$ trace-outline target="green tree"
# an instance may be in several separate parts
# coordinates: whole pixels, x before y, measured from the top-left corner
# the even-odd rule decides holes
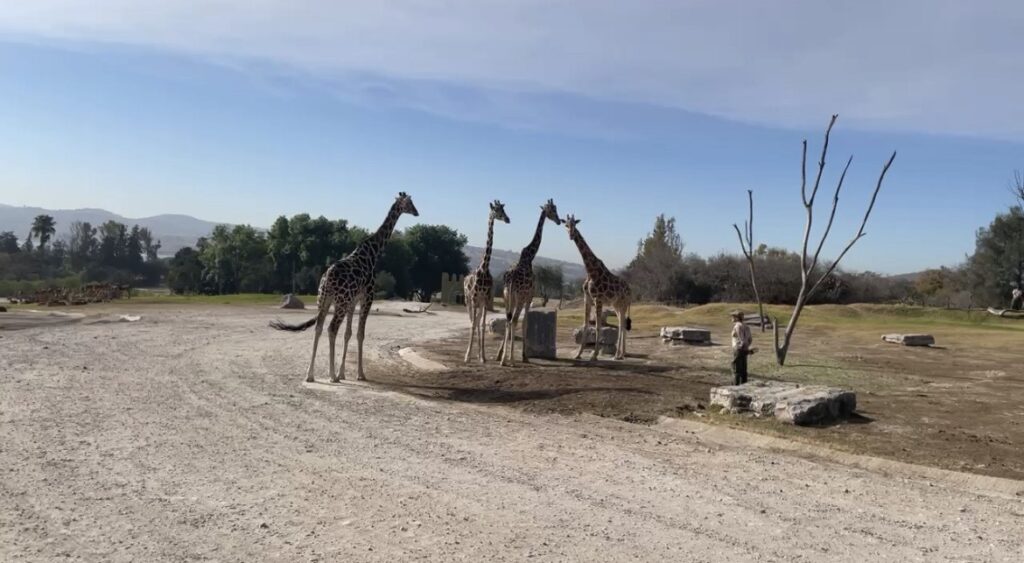
[[[546,306],[550,298],[560,296],[562,292],[564,283],[564,276],[561,267],[555,266],[549,266],[535,265],[533,269],[535,281],[535,293],[543,299],[542,307]]]
[[[141,243],[143,253],[147,262],[155,262],[158,258],[158,252],[162,245],[160,241],[158,240],[154,242],[152,233],[148,228],[144,227],[139,229],[139,239]]]
[[[21,250],[18,245],[18,237],[11,231],[5,231],[0,234],[0,253],[13,254],[17,253]]]
[[[177,252],[170,262],[167,277],[168,286],[172,292],[182,294],[198,293],[202,290],[203,270],[203,265],[199,258],[199,253],[190,247],[184,247]]]
[[[127,269],[134,273],[141,273],[144,257],[144,250],[141,235],[141,231],[138,225],[134,225],[129,232],[126,242],[126,251],[124,265]]]
[[[681,278],[683,274],[683,244],[675,226],[675,219],[661,215],[656,216],[653,229],[646,238],[639,242],[637,255],[626,268],[625,274],[638,298],[643,300],[666,301],[676,301],[684,298],[682,288],[686,285]]]
[[[394,286],[391,294],[408,298],[414,290],[410,274],[410,265],[414,262],[415,258],[405,237],[400,233],[396,233],[389,241],[378,261],[378,270],[389,274],[394,280]]]
[[[443,225],[427,225],[419,224],[409,228],[404,232],[404,237],[414,257],[409,272],[412,288],[419,291],[425,296],[429,296],[440,289],[442,273],[464,275],[468,273],[467,257],[463,250],[467,242],[467,238],[455,230]]]
[[[42,214],[35,217],[31,226],[30,235],[36,237],[39,242],[39,251],[44,252],[49,241],[56,232],[56,223],[53,217],[49,215]]]
[[[69,231],[69,238],[68,259],[72,270],[77,271],[83,270],[91,261],[95,259],[98,249],[98,244],[96,238],[97,230],[88,222],[75,221],[71,223]]]
[[[1024,289],[1024,210],[1019,206],[1013,206],[1005,213],[999,214],[987,228],[979,229],[976,236],[976,246],[974,254],[968,259],[968,266],[975,295],[990,304],[1008,303],[1010,293],[1013,288]]]

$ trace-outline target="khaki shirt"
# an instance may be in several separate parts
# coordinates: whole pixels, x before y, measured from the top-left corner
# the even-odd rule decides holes
[[[750,328],[741,322],[736,322],[733,327],[732,334],[732,346],[734,350],[749,350],[752,343],[752,334]]]

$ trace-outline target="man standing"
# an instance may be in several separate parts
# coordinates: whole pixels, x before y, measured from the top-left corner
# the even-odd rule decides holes
[[[732,338],[733,357],[732,366],[735,385],[747,383],[748,376],[747,369],[747,358],[750,353],[752,341],[752,335],[750,329],[743,322],[743,313],[740,311],[732,311],[731,316],[733,321]]]

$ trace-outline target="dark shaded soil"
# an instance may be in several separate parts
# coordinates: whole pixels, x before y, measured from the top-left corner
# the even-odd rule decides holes
[[[808,337],[785,368],[777,368],[763,351],[753,357],[752,377],[830,384],[849,388],[858,393],[858,415],[847,422],[824,428],[799,428],[768,420],[716,414],[707,410],[710,388],[731,383],[728,346],[668,347],[653,334],[634,334],[629,341],[629,357],[622,362],[603,358],[595,362],[567,360],[574,350],[567,330],[562,330],[558,361],[534,360],[529,364],[504,369],[491,360],[498,347],[489,340],[488,364],[463,363],[466,339],[455,338],[416,348],[422,355],[450,366],[450,371],[373,374],[374,383],[419,396],[472,403],[506,405],[529,412],[565,414],[588,413],[646,425],[665,415],[727,425],[852,452],[949,469],[1024,480],[1024,376],[1009,357],[971,355],[956,349],[914,349],[878,343],[869,335],[844,335],[842,348],[836,348],[837,335],[824,332]]]

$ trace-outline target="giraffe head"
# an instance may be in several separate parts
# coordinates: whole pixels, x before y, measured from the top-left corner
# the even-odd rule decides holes
[[[404,192],[400,192],[396,199],[396,205],[400,213],[406,213],[417,217],[419,214],[412,200],[411,196]]]
[[[506,213],[504,208],[504,204],[498,200],[496,200],[490,204],[491,216],[496,220],[502,221],[507,224],[510,223],[510,220]]]
[[[578,231],[577,232],[576,226],[583,221],[576,219],[574,215],[570,214],[564,219],[564,224],[569,234],[570,238],[572,238],[577,235]]]
[[[560,225],[562,222],[558,215],[557,208],[555,204],[551,198],[541,207],[545,217],[550,220],[556,224]]]

